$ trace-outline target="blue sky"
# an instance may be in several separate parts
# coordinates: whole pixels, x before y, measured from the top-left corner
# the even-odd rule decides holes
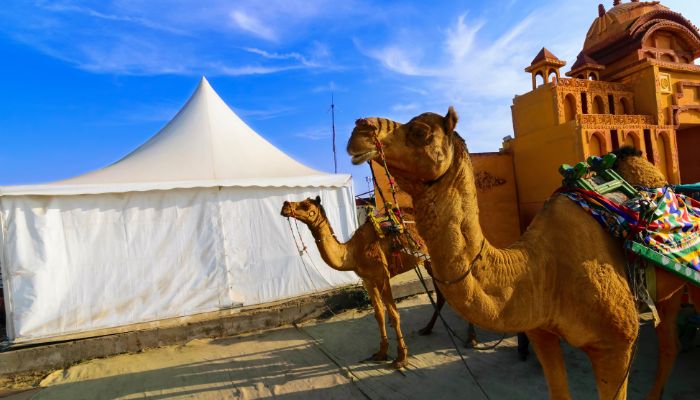
[[[402,122],[424,111],[444,112],[453,104],[461,117],[458,129],[466,138],[472,151],[497,151],[503,137],[512,133],[510,106],[514,95],[530,91],[530,78],[523,70],[543,45],[571,65],[582,46],[588,28],[596,16],[599,1],[579,0],[424,1],[300,0],[230,1],[151,1],[129,0],[97,1],[54,1],[8,0],[0,10],[0,185],[46,182],[66,178],[108,165],[143,143],[175,115],[204,74],[221,97],[257,132],[299,161],[317,169],[333,172],[329,106],[332,91],[336,99],[339,171],[354,174],[357,193],[367,190],[368,168],[351,166],[344,147],[357,117],[385,116]],[[700,11],[696,0],[667,0],[663,3],[699,25]]]

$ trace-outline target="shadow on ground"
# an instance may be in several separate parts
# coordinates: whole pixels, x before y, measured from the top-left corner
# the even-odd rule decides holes
[[[377,350],[379,342],[378,330],[372,314],[365,310],[351,310],[328,320],[251,335],[209,340],[197,340],[184,345],[91,361],[54,373],[44,380],[45,389],[30,394],[32,399],[129,399],[138,398],[161,399],[188,398],[212,399],[277,397],[287,399],[350,399],[355,398],[438,399],[483,399],[480,385],[491,399],[532,399],[547,398],[546,382],[534,355],[524,363],[517,359],[515,335],[507,335],[499,346],[492,350],[478,351],[460,347],[473,373],[473,378],[462,363],[445,330],[439,321],[431,336],[419,336],[417,332],[429,318],[432,311],[424,295],[405,300],[400,305],[403,330],[409,349],[409,367],[400,372],[389,370],[388,363],[367,363],[359,362]],[[651,326],[644,326],[641,331],[639,350],[633,366],[628,398],[641,400],[652,384],[656,361],[656,339]],[[700,383],[691,367],[700,363],[700,350],[694,350],[680,355],[665,395],[667,399],[695,399],[700,391]],[[590,363],[583,352],[564,346],[572,396],[577,399],[597,398]],[[459,335],[466,337],[466,323],[449,310],[445,310],[446,319]],[[493,344],[504,336],[478,329],[479,340],[485,345]],[[397,353],[393,339],[390,346],[391,357]]]

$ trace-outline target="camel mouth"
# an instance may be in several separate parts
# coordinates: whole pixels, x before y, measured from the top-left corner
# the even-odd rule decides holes
[[[291,217],[292,213],[292,210],[290,205],[286,204],[282,207],[280,214],[284,217]]]
[[[353,155],[351,161],[354,165],[358,165],[363,163],[372,159],[376,156],[378,152],[376,150],[372,150],[367,152],[355,155]]]

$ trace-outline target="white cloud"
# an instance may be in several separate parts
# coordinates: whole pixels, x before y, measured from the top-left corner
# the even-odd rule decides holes
[[[336,84],[336,83],[332,81],[327,84],[317,86],[311,89],[312,94],[313,93],[335,92],[341,92],[346,90],[342,87]]]
[[[271,41],[277,41],[277,34],[271,29],[269,24],[263,23],[254,16],[240,10],[233,10],[230,14],[232,21],[241,29],[261,38]]]
[[[410,102],[412,103],[407,103],[401,104],[401,103],[393,105],[392,108],[393,111],[398,112],[414,111],[419,109],[420,105],[416,102]]]
[[[303,65],[310,67],[314,67],[319,66],[313,62],[308,60],[303,56],[297,52],[285,53],[280,53],[270,52],[263,50],[255,48],[245,48],[244,50],[248,52],[262,56],[264,58],[274,60],[294,60],[298,61]]]
[[[332,131],[330,126],[324,127],[319,127],[317,126],[294,134],[293,136],[296,137],[309,140],[316,141],[330,139],[332,136]]]

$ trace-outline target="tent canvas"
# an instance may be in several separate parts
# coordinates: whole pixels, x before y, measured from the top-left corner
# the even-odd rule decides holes
[[[326,174],[304,166],[283,153],[252,130],[218,96],[204,78],[195,92],[176,116],[150,140],[119,161],[103,169],[63,181],[40,185],[0,187],[0,265],[5,294],[9,338],[14,342],[33,341],[239,306],[264,303],[353,283],[359,279],[353,274],[327,269],[315,248],[309,248],[309,255],[299,256],[287,221],[278,214],[283,201],[320,195],[340,240],[347,240],[356,227],[354,199],[351,176]],[[299,229],[306,243],[314,243],[307,229]]]

